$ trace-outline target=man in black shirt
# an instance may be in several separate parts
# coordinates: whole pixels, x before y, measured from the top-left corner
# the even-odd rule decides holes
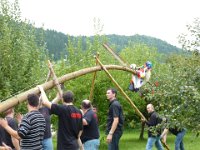
[[[51,110],[51,114],[54,114],[58,116],[58,126],[57,145],[57,150],[78,150],[79,148],[79,144],[80,136],[82,132],[83,127],[82,118],[82,114],[80,110],[73,105],[74,95],[71,91],[68,91],[63,94],[63,103],[62,105],[52,104],[48,99],[42,87],[43,86],[38,86],[41,92],[42,101],[43,105],[47,107]]]
[[[12,150],[10,146],[9,148],[4,142],[4,130],[0,125],[0,150]]]
[[[160,123],[160,119],[157,113],[155,112],[154,107],[152,104],[148,104],[147,106],[147,110],[150,116],[148,121],[142,120],[143,121],[147,124],[149,129],[148,130],[148,139],[146,147],[146,150],[152,150],[153,145],[155,144],[156,148],[159,150],[163,150],[163,147],[160,140],[161,130],[157,130],[155,129],[158,124]],[[155,132],[152,131],[154,127],[155,131],[156,130]]]
[[[117,92],[115,89],[111,88],[109,89],[108,89],[106,94],[107,98],[108,99],[110,103],[109,105],[109,109],[107,121],[107,125],[106,132],[107,136],[108,150],[118,150],[119,148],[119,141],[123,133],[123,126],[124,120],[123,111],[121,106],[119,102],[116,98]]]
[[[46,107],[42,107],[38,109],[40,110],[39,111],[43,116],[45,120],[45,125],[46,123],[44,137],[42,144],[43,142],[43,149],[46,150],[53,150],[52,134],[51,133],[51,118],[50,109]]]
[[[5,131],[0,125],[0,150],[11,150],[11,148],[6,145],[5,145],[4,141],[5,143]]]
[[[100,143],[99,136],[99,131],[98,126],[97,117],[96,113],[92,110],[92,106],[90,101],[88,100],[83,100],[82,103],[83,119],[83,123],[84,127],[83,128],[83,132],[81,136],[81,140],[84,145],[84,150],[98,150],[99,148]]]
[[[15,119],[14,118],[14,110],[15,109],[11,108],[5,111],[6,119],[8,121],[8,125],[13,129],[16,131],[18,130],[18,125]],[[16,150],[20,150],[19,140],[13,137],[7,132],[5,130],[5,141],[6,145],[10,146],[11,148]]]
[[[0,146],[2,146],[2,143],[5,142],[5,132],[4,128],[0,125]]]

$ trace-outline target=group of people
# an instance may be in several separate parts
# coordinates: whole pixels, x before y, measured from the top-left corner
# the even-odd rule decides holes
[[[147,107],[147,111],[149,115],[149,119],[147,120],[141,120],[146,123],[149,128],[148,133],[148,138],[146,148],[146,150],[152,150],[154,143],[158,150],[164,150],[163,146],[161,142],[162,141],[165,145],[166,147],[166,137],[168,132],[170,132],[174,135],[176,136],[175,143],[175,150],[184,150],[183,138],[186,132],[186,129],[184,128],[173,127],[169,127],[164,125],[164,129],[163,131],[162,127],[158,127],[161,123],[163,120],[165,123],[163,124],[166,124],[166,120],[168,119],[164,118],[160,118],[158,114],[156,112],[153,105],[152,104],[148,104]],[[157,127],[159,128],[156,128]]]
[[[18,125],[14,118],[14,108],[10,109],[13,115],[9,115],[4,118],[0,118],[0,150],[53,150],[53,147],[51,131],[51,120],[50,115],[54,114],[58,116],[57,146],[57,150],[83,150],[81,149],[90,150],[98,150],[100,145],[100,141],[99,139],[100,135],[98,125],[97,114],[92,108],[92,103],[88,100],[83,100],[80,109],[73,105],[74,95],[72,91],[68,91],[62,94],[62,104],[55,104],[50,102],[47,97],[41,85],[37,87],[41,90],[41,99],[42,107],[40,107],[40,103],[39,96],[35,94],[29,94],[27,98],[27,103],[28,113],[22,117],[23,116],[18,117]],[[106,94],[107,98],[110,102],[106,129],[108,148],[110,150],[118,150],[119,141],[122,135],[123,131],[123,126],[124,120],[123,111],[121,106],[119,102],[116,98],[117,92],[114,88],[108,89]],[[6,139],[9,137],[9,140]]]
[[[0,118],[0,150],[53,150],[53,147],[51,131],[51,114],[58,115],[57,147],[57,150],[83,150],[81,149],[90,150],[99,150],[100,142],[99,138],[100,136],[98,125],[98,121],[96,111],[92,106],[91,101],[87,100],[83,100],[80,109],[73,105],[74,95],[72,91],[68,91],[62,94],[62,104],[55,104],[49,101],[41,85],[37,87],[41,90],[42,107],[39,107],[40,103],[39,96],[35,94],[29,94],[27,98],[27,103],[28,113],[22,117],[20,114],[17,118],[18,124],[14,118],[14,108],[8,109],[5,113],[5,119]],[[109,108],[107,120],[106,133],[106,140],[108,144],[108,150],[119,150],[119,141],[123,133],[124,116],[122,107],[116,97],[118,92],[115,89],[111,88],[107,90],[106,95],[109,102]],[[183,139],[186,132],[185,129],[172,128],[166,127],[161,133],[161,129],[156,129],[156,132],[151,129],[162,123],[152,104],[147,104],[147,111],[149,114],[149,120],[141,120],[146,123],[149,128],[148,133],[148,138],[146,148],[146,150],[152,150],[154,143],[158,150],[163,150],[163,147],[161,143],[161,138],[165,144],[166,142],[166,136],[168,131],[175,135],[176,135],[175,146],[175,150],[184,150]]]

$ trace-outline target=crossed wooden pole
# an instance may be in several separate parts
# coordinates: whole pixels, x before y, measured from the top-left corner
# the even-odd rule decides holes
[[[97,72],[95,71],[93,76],[92,85],[91,86],[89,99],[92,103],[93,100],[93,95],[94,89],[95,81],[97,74]],[[98,52],[96,57],[99,58],[99,54]],[[96,59],[96,65],[98,65],[98,61]]]
[[[128,96],[119,85],[115,80],[104,66],[100,61],[98,58],[99,57],[95,57],[98,62],[99,65],[100,63],[100,65],[106,73],[116,86],[118,88],[122,95],[124,95],[124,96],[128,101],[139,116],[144,120],[146,120],[146,119],[143,115],[139,110]],[[107,44],[103,44],[103,45],[115,58],[116,59],[120,62],[119,63],[125,66],[127,66],[127,62],[126,64],[125,61],[121,60],[123,59],[118,56],[118,54],[117,56],[114,52]],[[170,150],[168,145],[164,142],[161,139],[161,142],[166,149],[169,150]]]
[[[123,90],[120,86],[115,80],[112,76],[104,66],[98,58],[98,57],[95,56],[95,60],[96,59],[98,63],[106,73],[111,80],[113,82],[120,92],[128,101],[134,109],[139,116],[144,120],[146,120],[146,119],[143,115],[135,105],[133,102]]]

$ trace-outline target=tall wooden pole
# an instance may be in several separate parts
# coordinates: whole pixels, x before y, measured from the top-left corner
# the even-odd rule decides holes
[[[94,72],[92,83],[90,93],[89,99],[92,103],[93,99],[94,88],[96,77],[97,72]],[[99,53],[97,53],[97,58],[99,58]],[[98,61],[96,59],[96,65],[98,65]]]
[[[51,71],[49,69],[45,83],[46,82],[48,82],[51,76]],[[39,103],[39,107],[43,106],[42,105],[42,101],[41,98],[42,96],[40,94],[39,101],[40,99]]]
[[[50,70],[53,77],[53,80],[55,84],[57,89],[58,89],[58,92],[61,100],[62,97],[62,90],[57,77],[55,73],[51,62],[50,61],[49,59],[48,61],[48,65]],[[51,102],[53,103],[58,103],[59,99],[56,99]]]
[[[120,62],[121,65],[126,66],[127,66],[127,65],[123,59],[122,61],[122,58],[114,53],[114,52],[108,45],[104,43],[103,45],[105,49],[106,48],[115,58],[116,59]]]
[[[129,64],[123,60],[120,56],[116,55],[114,51],[106,44],[104,43],[103,45],[105,49],[106,49],[114,56],[116,60],[118,60],[120,64],[125,66],[129,66]],[[136,67],[136,69],[142,68],[143,66],[144,65]]]
[[[111,75],[106,68],[100,61],[97,57],[95,57],[99,64],[109,77],[116,86],[121,93],[128,101],[134,109],[139,116],[144,120],[146,120],[146,119],[143,115],[139,110],[128,96],[123,90],[120,86]]]
[[[29,93],[39,94],[40,92],[40,90],[36,87],[33,88],[28,90],[12,97],[0,103],[0,113],[3,112],[8,109],[13,107],[18,104],[26,100]],[[93,67],[82,69],[81,70],[70,73],[67,74],[63,76],[58,78],[58,82],[60,83],[64,83],[66,81],[77,78],[78,77],[82,76],[86,74],[96,72],[96,71],[100,71],[103,69],[99,66],[94,66],[96,67]],[[114,65],[105,65],[105,68],[109,70],[110,69],[126,71],[131,73],[135,73],[134,71],[129,68],[124,66]],[[45,91],[50,89],[54,87],[55,85],[53,80],[51,80],[47,82],[42,84],[41,85]]]

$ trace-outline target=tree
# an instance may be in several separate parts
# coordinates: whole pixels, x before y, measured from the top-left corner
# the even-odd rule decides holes
[[[45,50],[45,46],[44,42],[40,39],[40,45],[36,45],[35,31],[32,25],[27,22],[23,22],[20,18],[20,12],[19,5],[17,0],[13,3],[9,3],[9,1],[5,0],[1,0],[0,11],[0,70],[0,99],[4,99],[7,97],[25,89],[28,88],[34,84],[39,84],[37,80],[41,79],[39,78],[44,78],[45,71],[43,71],[46,64],[44,66],[44,60],[46,59]]]
[[[200,30],[199,25],[199,21],[195,20],[194,25],[187,26],[189,31],[190,35],[180,35],[180,41],[184,49],[188,51],[192,51],[195,55],[191,55],[191,53],[172,55],[166,59],[166,61],[158,70],[159,72],[158,77],[160,81],[160,86],[158,87],[158,91],[153,97],[151,96],[147,98],[149,102],[153,103],[158,111],[165,117],[169,118],[169,125],[172,127],[176,125],[190,129],[196,133],[200,132],[200,112],[198,111],[200,108],[200,85],[199,81],[200,77],[200,68],[199,41]]]
[[[185,33],[184,33],[179,36],[179,43],[182,44],[182,48],[185,50],[195,52],[193,53],[199,54],[200,52],[200,18],[195,18],[193,23],[194,24],[185,26],[187,27],[187,31],[189,32]]]

